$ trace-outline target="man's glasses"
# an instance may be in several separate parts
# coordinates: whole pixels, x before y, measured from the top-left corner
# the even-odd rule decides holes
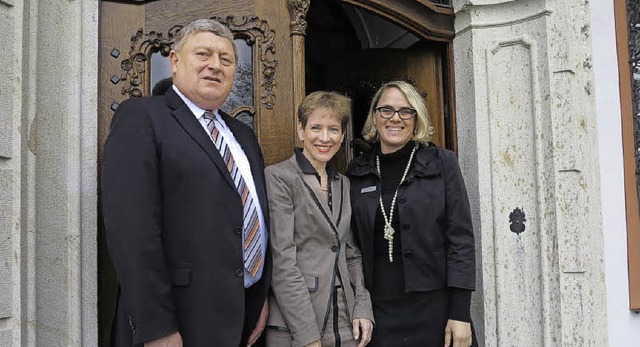
[[[404,107],[397,110],[390,107],[385,106],[381,106],[374,109],[380,114],[381,118],[390,119],[397,113],[402,120],[408,120],[415,116],[417,112],[415,109],[411,108]]]

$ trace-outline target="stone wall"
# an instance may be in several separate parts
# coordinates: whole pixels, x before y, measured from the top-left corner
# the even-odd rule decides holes
[[[0,346],[94,346],[97,340],[96,251],[97,206],[96,137],[98,0],[70,1],[0,0],[0,139]]]
[[[588,1],[580,0],[461,0],[455,1],[457,34],[454,43],[459,151],[462,168],[468,183],[477,233],[479,276],[473,314],[482,341],[488,346],[606,346],[606,302],[604,292],[602,233],[601,225],[596,126],[590,52],[590,22]],[[524,231],[519,233],[512,228],[517,208],[525,213]]]

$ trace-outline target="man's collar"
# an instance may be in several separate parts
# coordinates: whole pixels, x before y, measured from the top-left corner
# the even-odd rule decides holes
[[[206,110],[198,106],[190,100],[179,90],[175,84],[171,86],[176,93],[183,101],[188,107],[197,119],[198,119],[204,114]],[[218,116],[218,110],[212,110],[212,112]]]

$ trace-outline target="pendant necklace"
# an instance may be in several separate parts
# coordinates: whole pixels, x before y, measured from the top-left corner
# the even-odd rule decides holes
[[[383,202],[382,195],[382,190],[380,196],[379,201],[385,223],[384,230],[384,237],[388,242],[388,249],[389,261],[393,263],[393,243],[394,235],[395,231],[392,226],[391,223],[393,219],[394,208],[399,188],[402,183],[405,179],[408,172],[415,152],[418,146],[417,142],[412,150],[406,167],[404,171],[403,175],[395,191],[391,204],[390,209],[389,216],[386,214]],[[378,175],[382,178],[380,166],[380,160],[378,154],[376,157],[376,164]]]

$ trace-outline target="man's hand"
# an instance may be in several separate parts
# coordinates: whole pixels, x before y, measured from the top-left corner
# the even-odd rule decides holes
[[[321,343],[320,340],[317,340],[313,342],[304,346],[305,347],[321,347]]]
[[[247,347],[250,347],[257,342],[257,341],[264,330],[269,313],[269,309],[268,298],[266,298],[258,321],[255,327],[250,335],[248,340]]]
[[[174,333],[152,341],[145,343],[143,347],[183,347],[183,342],[181,336],[178,331]]]
[[[373,328],[373,324],[370,320],[366,319],[353,319],[353,336],[356,341],[360,339],[360,344],[359,342],[358,347],[363,347],[367,345],[371,340]]]
[[[445,331],[445,340],[444,347],[467,347],[471,346],[472,340],[470,323],[454,320],[449,319],[446,326]]]

